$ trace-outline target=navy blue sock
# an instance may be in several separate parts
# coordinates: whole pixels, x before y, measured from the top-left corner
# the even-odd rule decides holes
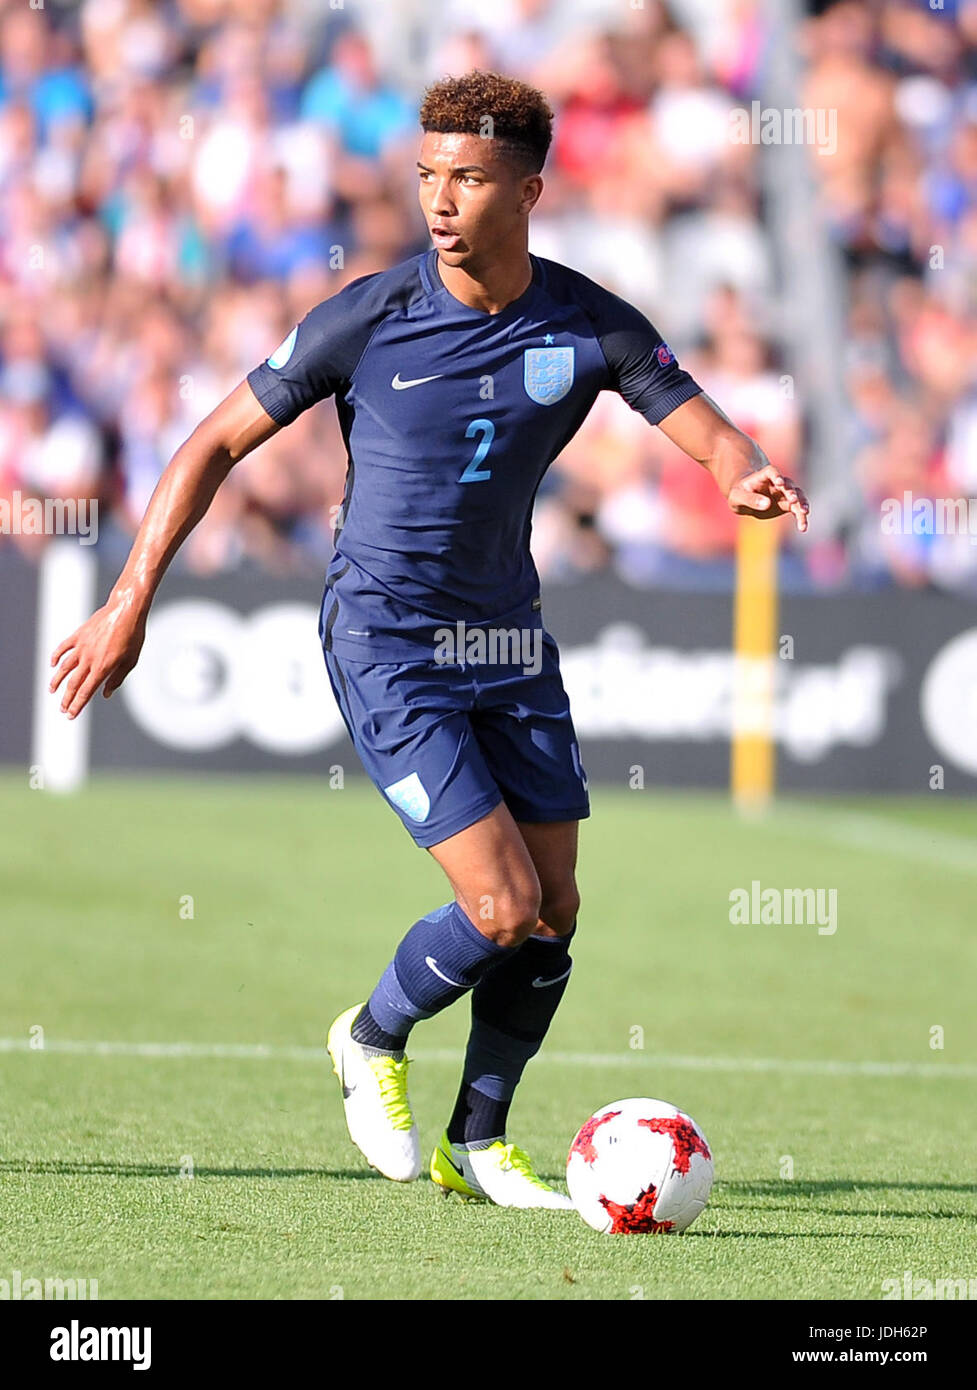
[[[532,936],[507,960],[490,970],[472,993],[472,1025],[468,1043],[461,1087],[447,1131],[449,1141],[474,1147],[505,1136],[509,1106],[526,1064],[539,1050],[567,986],[572,967],[569,949],[572,932],[561,938]]]
[[[509,956],[518,953],[518,949],[498,946],[479,931],[455,901],[416,922],[401,941],[397,951],[352,1027],[352,1037],[361,1045],[391,1052],[401,1051],[414,1023],[437,1014],[476,985],[486,971]]]

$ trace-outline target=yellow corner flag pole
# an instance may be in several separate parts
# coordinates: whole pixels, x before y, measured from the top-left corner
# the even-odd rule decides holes
[[[734,667],[731,740],[731,794],[738,809],[749,812],[762,811],[769,803],[775,787],[774,694],[778,607],[777,560],[780,525],[745,517],[739,521],[734,619]]]

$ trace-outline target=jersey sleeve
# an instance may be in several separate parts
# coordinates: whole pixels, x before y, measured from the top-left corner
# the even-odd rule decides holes
[[[656,426],[674,409],[701,392],[702,388],[689,373],[680,367],[673,353],[658,331],[638,309],[618,296],[607,293],[601,299],[597,309],[595,326],[602,351],[611,376],[611,388],[617,391],[632,409]]]
[[[365,310],[363,288],[375,276],[368,276],[352,282],[338,293],[321,302],[305,316],[267,360],[249,372],[246,379],[258,401],[274,421],[285,426],[314,404],[344,390],[375,326],[375,319]]]

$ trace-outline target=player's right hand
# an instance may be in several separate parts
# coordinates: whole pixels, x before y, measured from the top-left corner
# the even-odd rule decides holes
[[[100,685],[105,682],[103,695],[108,698],[121,684],[137,663],[145,637],[145,616],[133,617],[129,603],[110,600],[58,646],[52,654],[51,666],[59,665],[48,688],[53,693],[66,681],[60,709],[73,720],[85,707]]]

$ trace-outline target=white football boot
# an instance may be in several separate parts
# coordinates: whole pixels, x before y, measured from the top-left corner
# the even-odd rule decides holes
[[[411,1112],[407,1090],[408,1058],[398,1061],[388,1055],[376,1054],[360,1046],[351,1036],[351,1026],[364,1005],[358,1004],[339,1015],[330,1026],[326,1045],[342,1090],[347,1126],[351,1139],[372,1167],[394,1181],[407,1182],[418,1178],[422,1168],[417,1128]]]

